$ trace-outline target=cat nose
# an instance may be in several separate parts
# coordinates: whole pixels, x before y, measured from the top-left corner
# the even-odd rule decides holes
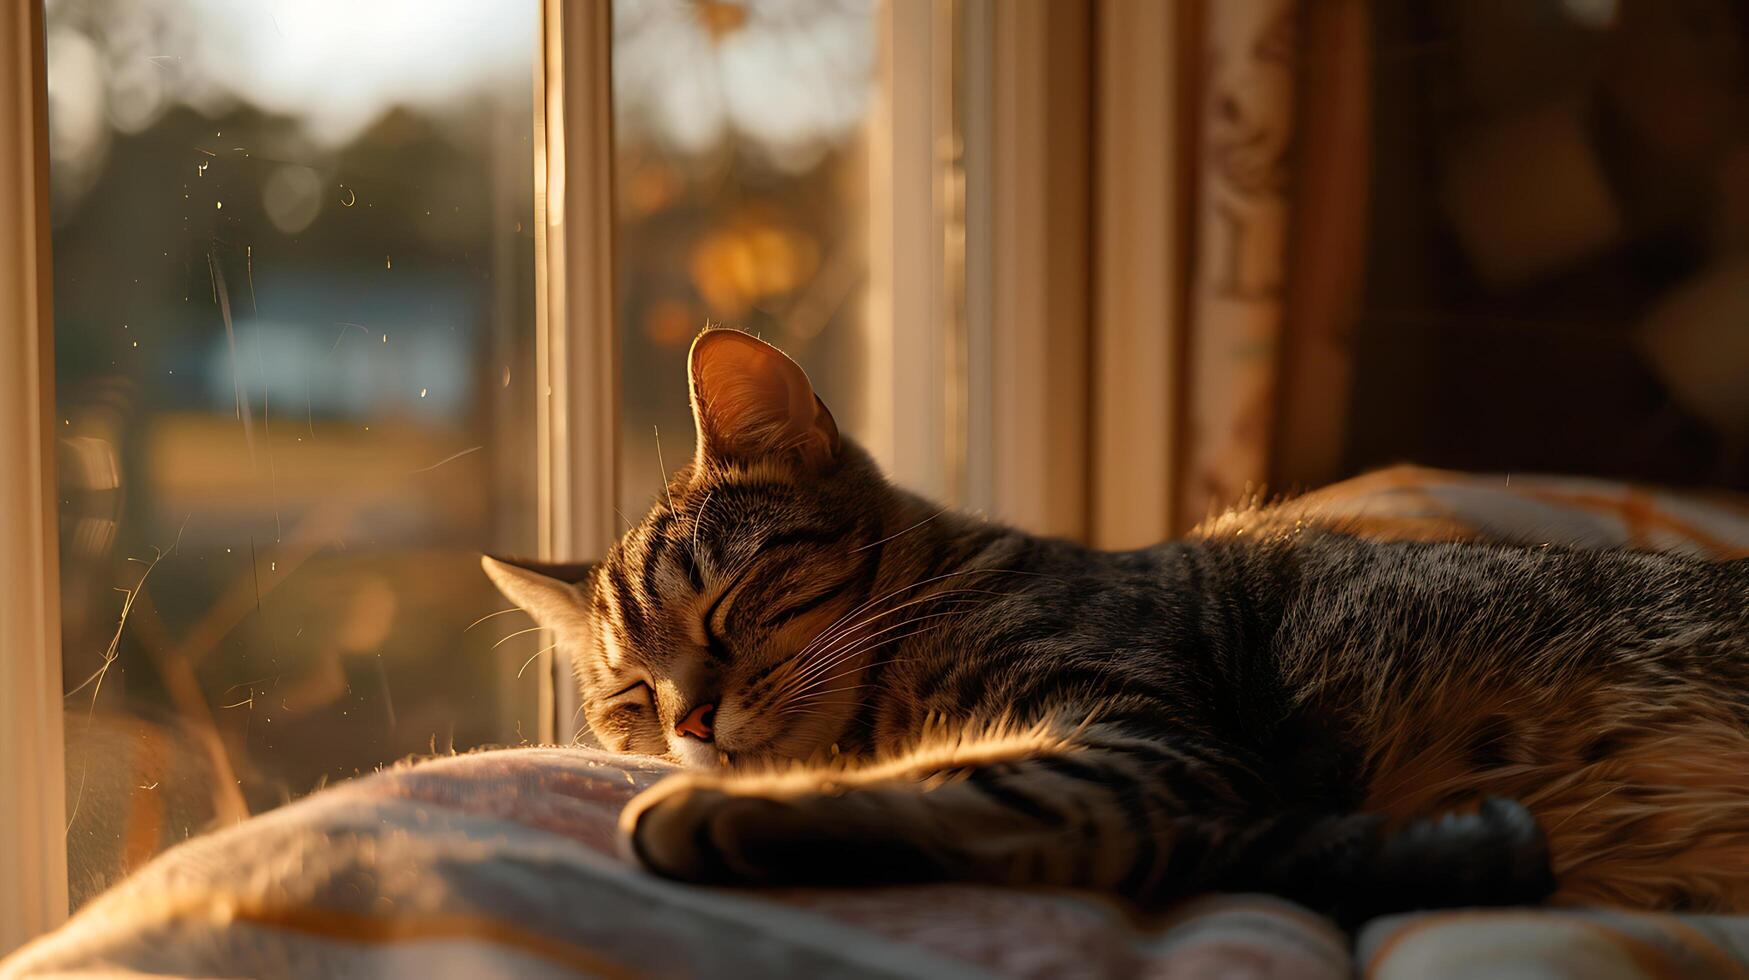
[[[706,742],[713,741],[713,723],[715,707],[713,703],[706,702],[693,707],[676,726],[676,732],[681,735],[694,737]]]

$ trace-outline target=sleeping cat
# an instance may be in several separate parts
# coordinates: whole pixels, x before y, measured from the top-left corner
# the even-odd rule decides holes
[[[1206,889],[1272,891],[1349,919],[1420,906],[1566,901],[1749,912],[1749,561],[1708,563],[1660,554],[1465,543],[1380,542],[1346,535],[1292,505],[1231,515],[1197,537],[1132,552],[1101,552],[941,509],[887,484],[865,452],[840,434],[800,368],[774,348],[735,330],[709,330],[696,339],[688,363],[698,446],[644,520],[592,567],[483,562],[492,579],[571,653],[589,726],[609,749],[664,756],[690,766],[634,800],[621,821],[630,851],[657,873],[698,882],[778,884],[951,880],[1090,887],[1151,904]]]

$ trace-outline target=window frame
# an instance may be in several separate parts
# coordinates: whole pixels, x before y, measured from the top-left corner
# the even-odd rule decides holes
[[[965,444],[959,298],[948,279],[949,242],[960,219],[951,190],[955,171],[953,86],[954,0],[886,0],[876,12],[877,59],[876,90],[866,130],[868,182],[868,286],[863,315],[868,372],[864,410],[866,447],[896,483],[945,503],[963,503],[965,481],[957,450]]]
[[[601,559],[617,537],[614,512],[619,466],[619,390],[612,240],[615,225],[613,195],[612,4],[543,0],[539,57],[536,64],[535,178],[536,370],[541,387],[537,407],[537,533],[541,559],[572,561]],[[570,744],[580,735],[576,686],[568,656],[556,650],[540,654],[540,733],[549,743]]]
[[[0,129],[8,140],[0,152],[0,188],[15,219],[0,223],[0,401],[0,548],[9,559],[0,564],[0,787],[0,883],[0,956],[59,924],[67,915],[63,724],[55,478],[52,425],[54,404],[49,225],[44,7],[41,0],[29,0],[0,15],[0,62],[13,65],[0,84]]]
[[[0,778],[12,791],[0,794],[0,879],[14,886],[0,891],[0,956],[57,926],[69,915],[65,831],[65,773],[54,445],[54,347],[48,187],[46,68],[43,0],[28,0],[0,19],[0,50],[12,55],[0,99],[0,130],[12,138],[0,158],[0,192],[17,205],[18,219],[0,230],[0,271],[12,284],[0,296],[6,329],[0,333],[0,542],[17,559],[0,567]],[[535,70],[536,356],[541,395],[537,404],[537,535],[542,559],[599,556],[611,545],[617,447],[617,377],[611,295],[612,174],[610,7],[544,0]],[[568,663],[550,651],[539,661],[539,734],[544,741],[566,743],[575,735],[575,694]]]
[[[1092,419],[1088,406],[1092,312],[1089,276],[1093,246],[1090,177],[1092,3],[1020,2],[961,0],[976,7],[967,21],[969,52],[982,46],[988,79],[965,79],[968,97],[986,85],[988,119],[979,125],[968,110],[968,186],[981,181],[985,189],[967,200],[983,203],[985,214],[968,221],[967,293],[983,299],[976,312],[988,322],[971,322],[968,339],[984,338],[988,387],[972,389],[970,418],[987,417],[988,446],[970,458],[988,474],[979,476],[988,498],[970,504],[1031,532],[1086,540],[1090,509],[1087,467]]]

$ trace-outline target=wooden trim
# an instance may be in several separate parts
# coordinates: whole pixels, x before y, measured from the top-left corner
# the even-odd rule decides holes
[[[993,72],[995,0],[958,0],[953,42],[954,71],[953,94],[956,134],[960,151],[959,182],[960,203],[959,240],[960,301],[957,342],[962,356],[960,506],[991,513],[996,510],[994,369],[996,334],[994,319],[995,292],[993,242],[994,79]]]
[[[551,560],[588,560],[602,557],[616,539],[613,517],[618,461],[618,380],[611,251],[613,227],[611,60],[611,4],[545,0],[542,10],[542,48],[537,64],[535,150],[537,373],[541,387],[538,413],[538,534],[541,557]],[[576,691],[569,664],[554,654],[544,654],[541,697],[543,737],[566,743],[575,738]]]
[[[1093,254],[1095,274],[1092,335],[1090,541],[1099,547],[1137,548],[1171,537],[1181,400],[1176,397],[1182,374],[1191,226],[1184,174],[1193,156],[1194,134],[1183,122],[1194,110],[1183,65],[1194,60],[1187,3],[1162,4],[1120,0],[1102,0],[1097,10],[1097,117]]]
[[[1184,287],[1175,310],[1180,325],[1173,340],[1176,372],[1169,380],[1174,422],[1169,473],[1171,479],[1169,533],[1173,537],[1188,533],[1194,525],[1183,521],[1185,476],[1190,468],[1191,351],[1193,286],[1197,263],[1196,249],[1199,213],[1195,200],[1203,174],[1202,138],[1205,73],[1208,56],[1205,50],[1209,0],[1182,0],[1177,6],[1176,30],[1179,43],[1175,84],[1178,112],[1173,131],[1181,151],[1181,167],[1175,175],[1177,198],[1181,205],[1175,232],[1184,247]]]
[[[991,413],[994,420],[990,513],[1032,531],[1084,539],[1087,533],[1090,153],[1090,6],[1084,3],[1049,0],[1007,0],[994,5],[991,29],[992,127],[989,160],[990,206],[989,234],[992,341]]]
[[[42,3],[13,3],[0,18],[0,64],[10,64],[0,98],[0,190],[7,202],[0,228],[0,526],[0,669],[0,956],[60,923],[67,915],[62,692],[54,463],[52,286],[49,243],[46,102]]]
[[[950,77],[951,6],[944,0],[886,0],[877,13],[880,44],[877,93],[867,130],[869,281],[866,305],[867,397],[865,420],[867,446],[895,483],[947,502],[959,495],[949,447],[958,440],[952,429],[958,416],[954,404],[959,390],[951,368],[953,338],[949,330],[956,306],[948,290],[946,232],[951,221],[945,176],[952,166],[952,117]]]
[[[1283,359],[1270,481],[1276,492],[1321,486],[1346,476],[1354,329],[1364,300],[1371,180],[1371,17],[1369,0],[1327,0],[1302,6],[1300,83],[1297,87],[1297,157],[1292,196]]]

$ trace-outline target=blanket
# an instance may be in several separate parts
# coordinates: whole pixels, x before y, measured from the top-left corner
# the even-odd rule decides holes
[[[662,763],[578,749],[547,747],[490,751],[404,763],[177,847],[86,906],[69,924],[0,964],[0,978],[92,972],[224,977],[402,976],[807,977],[1237,977],[1339,980],[1359,969],[1374,978],[1512,977],[1749,977],[1749,919],[1708,916],[1653,916],[1601,910],[1476,910],[1391,917],[1367,925],[1354,948],[1332,922],[1268,896],[1209,896],[1159,913],[1141,913],[1095,894],[961,885],[762,891],[699,888],[656,879],[623,862],[616,850],[616,814],[628,799],[668,771]]]

